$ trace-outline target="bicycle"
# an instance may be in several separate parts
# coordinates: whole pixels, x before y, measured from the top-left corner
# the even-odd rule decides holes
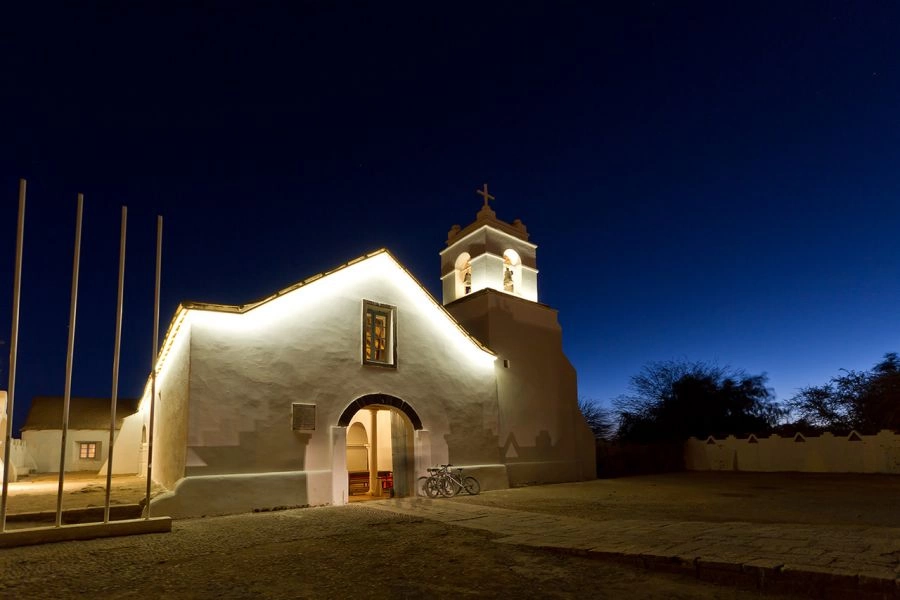
[[[463,490],[472,495],[480,494],[480,485],[476,478],[462,475],[463,469],[459,468],[455,469],[456,473],[450,470],[451,463],[434,468],[428,468],[429,476],[419,478],[417,484],[418,493],[433,499],[439,496],[453,497]]]
[[[443,495],[440,490],[441,483],[440,468],[427,468],[429,476],[420,476],[417,480],[416,490],[418,495],[427,497],[432,499],[437,497]]]

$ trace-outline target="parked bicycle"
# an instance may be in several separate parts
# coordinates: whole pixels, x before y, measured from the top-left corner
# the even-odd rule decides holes
[[[476,495],[480,492],[480,485],[476,478],[469,476],[463,476],[463,468],[458,468],[451,470],[452,465],[448,464],[433,468],[428,468],[429,476],[421,476],[417,482],[417,493],[434,499],[439,496],[452,497],[464,490],[469,494]]]

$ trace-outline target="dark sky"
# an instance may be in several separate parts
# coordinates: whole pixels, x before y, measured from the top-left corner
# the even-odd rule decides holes
[[[474,191],[487,181],[501,219],[522,218],[538,245],[539,299],[560,310],[566,351],[579,373],[580,396],[605,401],[627,391],[628,379],[649,361],[686,358],[767,373],[779,399],[789,398],[802,385],[822,383],[841,368],[867,368],[899,345],[900,187],[900,10],[895,2],[660,2],[294,3],[198,3],[176,7],[113,3],[77,8],[42,5],[32,14],[0,8],[0,328],[2,381],[6,381],[18,177],[29,179],[17,389],[18,426],[31,396],[63,393],[76,194],[86,194],[73,394],[104,396],[110,394],[120,205],[130,207],[121,395],[139,396],[150,366],[155,215],[165,217],[161,330],[181,300],[245,303],[379,247],[387,247],[439,298],[439,253],[451,225],[471,222],[482,201]]]

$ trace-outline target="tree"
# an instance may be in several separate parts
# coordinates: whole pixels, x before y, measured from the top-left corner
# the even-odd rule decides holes
[[[592,431],[596,439],[607,439],[611,438],[614,432],[615,428],[614,420],[611,412],[607,408],[600,405],[597,401],[588,399],[580,399],[578,406],[580,410]]]
[[[774,401],[774,393],[766,384],[767,379],[764,374],[751,376],[742,371],[701,362],[667,361],[647,364],[631,381],[632,395],[621,396],[614,401],[614,406],[619,415],[620,423],[618,435],[621,440],[639,442],[680,441],[692,436],[703,438],[712,434],[731,434],[740,435],[769,431],[785,413],[782,407]]]
[[[819,429],[848,430],[853,429],[873,434],[881,429],[900,429],[900,358],[896,352],[889,352],[869,371],[842,370],[843,374],[834,377],[825,385],[804,387],[787,403],[798,423],[806,423]]]

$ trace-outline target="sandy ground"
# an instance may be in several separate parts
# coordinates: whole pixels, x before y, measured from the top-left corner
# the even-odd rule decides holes
[[[364,502],[345,507],[328,507],[177,521],[171,533],[7,549],[0,553],[0,597],[31,598],[71,598],[101,595],[111,598],[163,597],[182,598],[407,598],[432,597],[749,598],[760,597],[756,591],[705,583],[689,577],[659,573],[593,559],[492,542],[493,534],[367,508]],[[629,518],[786,523],[900,525],[900,476],[818,476],[782,474],[682,473],[496,491],[434,502],[465,502],[599,520]],[[67,477],[66,507],[102,505],[104,489],[95,479]],[[37,493],[17,493],[9,499],[22,509],[37,510],[55,507],[55,485],[48,499]],[[120,502],[134,502],[143,497],[143,480],[119,478],[114,495]]]
[[[57,474],[41,474],[30,476],[9,484],[7,511],[9,515],[47,511],[56,511],[59,485]],[[80,472],[65,474],[63,492],[63,510],[105,506],[106,477],[97,477],[95,472]],[[135,504],[145,501],[146,493],[146,477],[114,475],[112,479],[112,485],[110,495],[110,505]],[[151,488],[151,497],[164,490],[154,483]]]

